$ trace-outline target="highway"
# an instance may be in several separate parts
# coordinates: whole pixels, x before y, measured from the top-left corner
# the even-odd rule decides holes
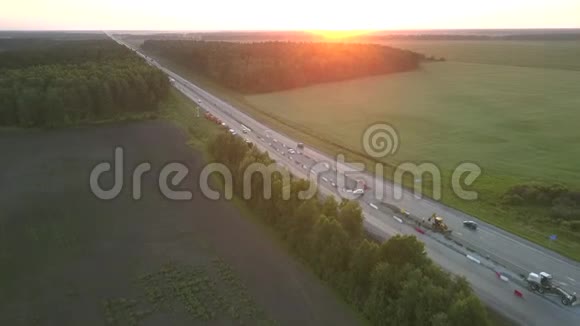
[[[369,186],[383,188],[385,196],[382,200],[375,199],[374,192],[369,191],[358,198],[365,216],[365,226],[368,231],[384,239],[396,234],[412,234],[425,243],[427,254],[443,268],[468,280],[477,294],[486,304],[522,325],[547,325],[553,323],[560,325],[580,325],[580,305],[564,307],[556,296],[541,296],[526,289],[519,275],[526,275],[530,272],[549,272],[570,292],[580,292],[580,264],[451,208],[433,200],[417,196],[411,191],[405,190],[402,200],[393,201],[393,184],[387,180],[378,179],[367,173],[347,173],[350,177],[344,190],[338,186],[336,169],[343,171],[354,170],[349,164],[336,164],[334,159],[306,145],[303,151],[297,148],[297,141],[266,126],[216,96],[192,83],[140,53],[144,57],[172,78],[174,87],[200,105],[203,109],[219,118],[238,134],[268,153],[280,164],[285,166],[295,175],[306,178],[312,175],[311,168],[319,175],[319,191],[327,195],[354,197],[347,189],[355,189],[355,180],[363,180]],[[406,210],[415,216],[426,218],[435,213],[445,218],[445,222],[453,229],[453,242],[439,234],[429,231],[423,234],[417,232],[414,225],[406,220],[404,216],[383,203],[393,204]],[[462,226],[464,220],[473,220],[479,224],[478,230],[474,232]],[[514,290],[522,291],[523,299],[514,295]],[[130,48],[128,44],[109,35],[116,41]],[[242,124],[252,130],[244,132]],[[501,280],[497,273],[505,276]]]

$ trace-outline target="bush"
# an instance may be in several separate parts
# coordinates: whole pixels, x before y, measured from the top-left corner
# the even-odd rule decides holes
[[[580,221],[571,221],[567,223],[569,223],[569,229],[575,232],[580,232]]]
[[[520,195],[516,194],[507,194],[502,197],[502,203],[509,205],[518,206],[524,204],[524,200]]]
[[[561,205],[557,205],[557,206],[552,207],[551,211],[554,218],[560,218],[566,220],[580,220],[580,208]]]
[[[548,185],[534,184],[529,184],[525,185],[518,185],[511,188],[502,196],[502,203],[507,205],[520,206],[524,205],[550,207],[551,224],[560,224],[560,220],[567,221],[573,221],[580,220],[580,192],[576,191],[571,191],[559,184]],[[546,222],[550,223],[550,219]]]
[[[506,202],[510,203],[513,198],[515,205],[521,205],[520,199],[514,196],[519,196],[524,203],[532,205],[551,206],[553,201],[563,196],[567,196],[570,192],[566,187],[558,184],[549,185],[535,184],[526,184],[522,185],[517,185],[507,190],[503,197],[506,198]]]

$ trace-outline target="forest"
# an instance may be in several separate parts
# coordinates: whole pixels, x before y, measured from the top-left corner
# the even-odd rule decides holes
[[[302,87],[319,83],[338,81],[362,77],[414,70],[418,68],[421,61],[426,59],[423,55],[409,51],[379,45],[346,43],[274,42],[246,43],[175,40],[146,40],[141,47],[148,53],[165,58],[193,72],[201,74],[228,88],[244,93],[263,93]]]
[[[167,96],[169,89],[169,81],[161,71],[149,65],[131,51],[111,40],[62,40],[48,41],[44,40],[36,47],[17,48],[13,46],[0,53],[0,126],[43,127],[54,127],[95,120],[114,118],[117,115],[155,110],[159,102]]]
[[[332,197],[323,198],[319,196],[309,199],[299,199],[298,193],[309,188],[309,180],[295,179],[285,186],[279,173],[273,173],[271,181],[272,195],[270,199],[265,199],[263,188],[264,178],[257,174],[251,180],[251,196],[244,203],[283,240],[289,250],[313,270],[318,276],[332,287],[373,325],[466,325],[477,326],[490,324],[488,314],[465,279],[454,277],[443,271],[426,256],[424,245],[412,236],[395,236],[382,244],[368,237],[364,230],[362,210],[357,202],[345,200],[339,203]],[[267,154],[247,145],[241,138],[225,133],[218,136],[208,144],[208,150],[215,160],[227,166],[233,175],[233,191],[238,197],[242,198],[243,171],[252,163],[262,163],[266,165],[275,163]],[[283,187],[290,187],[290,200],[283,198]]]

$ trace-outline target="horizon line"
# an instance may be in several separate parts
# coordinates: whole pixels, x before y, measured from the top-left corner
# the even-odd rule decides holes
[[[143,32],[189,32],[208,33],[231,32],[300,32],[323,31],[356,31],[381,32],[387,32],[391,31],[395,32],[414,31],[489,31],[512,30],[514,31],[523,30],[580,30],[580,26],[574,27],[500,27],[464,28],[413,28],[391,29],[305,29],[206,29],[208,30],[200,29],[141,29],[0,29],[0,32],[101,32],[120,31]]]

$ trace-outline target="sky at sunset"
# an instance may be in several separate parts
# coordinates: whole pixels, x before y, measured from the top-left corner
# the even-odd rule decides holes
[[[349,30],[483,28],[547,28],[580,27],[580,0],[446,0],[430,1],[408,0],[392,1],[388,0],[378,1],[363,0],[349,1],[334,0],[330,1],[302,0],[283,1],[261,0],[192,0],[188,1],[176,0],[151,1],[145,0],[99,0],[0,0],[0,29],[89,30],[304,30]]]

